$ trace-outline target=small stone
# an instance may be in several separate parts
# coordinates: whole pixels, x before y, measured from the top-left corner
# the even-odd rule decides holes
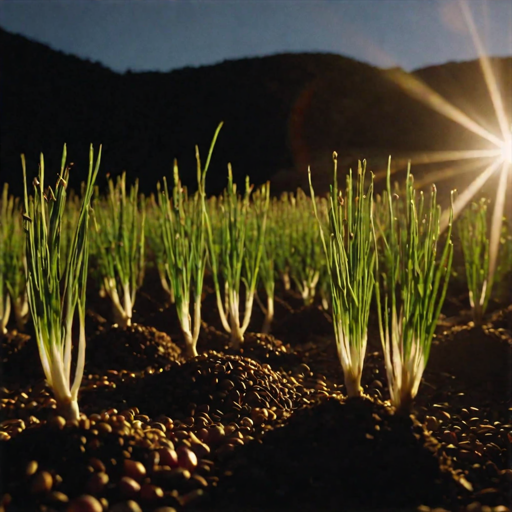
[[[101,494],[105,487],[109,481],[109,476],[103,472],[101,472],[92,474],[87,483],[86,486],[87,491],[94,495]]]
[[[48,424],[52,429],[61,430],[65,427],[66,423],[66,421],[64,417],[58,415],[52,417],[48,420]]]
[[[175,450],[167,447],[166,448],[162,448],[158,451],[160,458],[160,464],[163,465],[169,466],[170,468],[174,468],[178,466],[178,456]]]
[[[506,468],[499,471],[499,473],[500,477],[504,478],[507,482],[512,483],[512,469],[510,468]]]
[[[67,495],[61,492],[57,491],[52,491],[48,496],[48,500],[55,503],[61,503],[61,504],[70,502],[69,501],[69,499]]]
[[[83,495],[71,501],[66,511],[69,512],[102,512],[103,508],[99,501],[95,497],[88,495]]]
[[[138,481],[142,479],[146,474],[146,470],[144,466],[141,462],[128,459],[124,459],[124,473],[125,475],[134,479]]]
[[[140,492],[140,497],[142,500],[153,501],[162,498],[164,494],[163,490],[159,487],[148,483],[142,485]]]
[[[89,459],[89,463],[92,468],[98,472],[106,472],[106,466],[100,459],[93,457]]]
[[[470,492],[474,491],[473,490],[473,485],[463,476],[461,476],[458,481],[464,488]]]
[[[31,461],[27,464],[25,472],[26,476],[29,477],[35,474],[38,468],[38,462],[34,460],[32,461]]]
[[[191,450],[183,446],[179,446],[177,450],[178,460],[179,466],[184,468],[192,472],[197,465],[198,461],[196,454]]]
[[[120,491],[124,496],[131,497],[137,494],[141,490],[141,485],[137,481],[132,478],[127,476],[123,476],[119,481],[118,486]]]
[[[482,489],[475,493],[475,496],[482,497],[493,497],[499,494],[499,493],[498,489],[489,487],[490,488],[486,488]]]
[[[209,446],[201,442],[197,442],[199,443],[193,443],[190,449],[194,452],[198,459],[202,458],[209,454],[210,450]]]
[[[132,500],[128,500],[128,501],[119,502],[112,507],[110,508],[110,512],[142,512],[142,510],[138,503]]]
[[[108,434],[112,432],[112,427],[109,423],[103,422],[99,422],[96,426],[96,428],[100,434],[104,435]]]
[[[471,502],[466,508],[466,512],[481,512],[482,506],[480,502]]]
[[[435,431],[437,430],[439,426],[439,422],[437,418],[433,416],[426,416],[425,421],[426,426],[429,431]]]
[[[53,477],[49,472],[45,471],[41,471],[36,473],[32,481],[30,489],[32,493],[36,494],[43,493],[48,493],[51,489],[53,485]]]
[[[186,506],[204,495],[204,493],[203,489],[197,489],[179,497],[179,501],[181,505],[185,507]]]
[[[201,487],[206,487],[208,486],[208,482],[207,481],[203,476],[196,474],[195,473],[192,477],[192,479],[198,482]]]

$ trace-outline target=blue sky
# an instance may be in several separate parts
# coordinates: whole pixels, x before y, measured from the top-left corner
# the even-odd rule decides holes
[[[99,62],[117,71],[168,70],[184,67],[213,64],[224,60],[286,52],[316,51],[337,53],[383,67],[398,65],[408,70],[449,61],[474,59],[477,55],[458,0],[251,0],[222,1],[166,0],[60,0],[1,0],[0,5],[0,27],[50,45],[54,48]],[[512,0],[469,1],[468,3],[488,53],[497,56],[512,55]]]

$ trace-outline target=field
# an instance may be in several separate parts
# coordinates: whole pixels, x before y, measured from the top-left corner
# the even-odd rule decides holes
[[[47,190],[42,173],[21,200],[2,195],[1,266],[2,369],[0,393],[1,511],[137,512],[206,511],[439,511],[506,512],[510,504],[512,427],[510,416],[512,321],[512,228],[503,218],[496,261],[490,243],[488,201],[471,203],[452,224],[449,210],[440,211],[434,189],[424,194],[415,190],[412,175],[378,194],[364,163],[345,179],[334,174],[330,197],[314,197],[313,189],[270,198],[269,186],[237,188],[230,176],[223,196],[207,199],[204,186],[211,150],[203,168],[198,157],[197,192],[193,194],[181,186],[177,164],[172,183],[161,182],[154,196],[144,197],[122,177],[111,181],[107,195],[94,194],[94,181],[101,159],[91,150],[89,181],[78,195],[66,193],[70,173],[64,162],[57,185]]]

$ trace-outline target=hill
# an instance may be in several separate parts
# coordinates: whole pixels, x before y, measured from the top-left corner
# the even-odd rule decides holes
[[[247,173],[256,184],[272,178],[274,192],[306,184],[307,165],[312,165],[320,189],[330,180],[332,150],[338,151],[343,169],[361,158],[367,158],[371,166],[381,168],[389,155],[405,157],[419,151],[462,149],[485,146],[481,139],[407,95],[389,78],[401,70],[382,70],[342,56],[330,54],[285,54],[223,62],[217,65],[182,69],[165,73],[115,73],[98,64],[59,52],[23,37],[0,30],[0,162],[3,181],[7,181],[16,193],[21,193],[20,153],[26,153],[30,173],[36,173],[39,152],[44,152],[48,168],[57,172],[63,143],[67,142],[69,155],[76,163],[73,171],[74,183],[80,182],[85,176],[89,143],[103,144],[102,174],[116,175],[125,170],[131,178],[139,177],[143,192],[152,192],[158,179],[171,172],[173,159],[177,158],[185,184],[193,188],[195,177],[194,145],[198,143],[204,160],[216,125],[223,119],[225,124],[218,141],[207,182],[208,192],[218,193],[225,184],[227,163],[231,161],[236,179],[241,183]],[[493,116],[478,62],[454,63],[419,70],[414,74],[491,127]],[[505,104],[512,105],[512,58],[492,60],[503,80],[501,88],[508,93]]]

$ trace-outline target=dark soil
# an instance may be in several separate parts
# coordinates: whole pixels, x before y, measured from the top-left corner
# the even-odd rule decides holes
[[[466,312],[455,311],[456,301],[448,302],[449,317],[441,321],[411,414],[396,414],[391,410],[379,335],[372,325],[363,375],[364,398],[347,400],[329,315],[317,306],[301,307],[296,297],[281,295],[272,336],[249,333],[239,352],[229,347],[228,336],[220,330],[211,293],[205,297],[204,324],[198,345],[199,357],[185,361],[183,343],[174,309],[146,288],[137,298],[136,324],[125,330],[110,326],[106,303],[89,304],[86,368],[79,400],[82,418],[73,424],[56,415],[55,402],[42,374],[34,335],[11,332],[2,341],[2,368],[0,393],[1,511],[137,512],[208,511],[430,511],[506,512],[510,508],[512,421],[510,417],[512,322],[512,307],[495,307],[484,327],[473,327]],[[263,316],[256,314],[251,326],[255,332]]]

